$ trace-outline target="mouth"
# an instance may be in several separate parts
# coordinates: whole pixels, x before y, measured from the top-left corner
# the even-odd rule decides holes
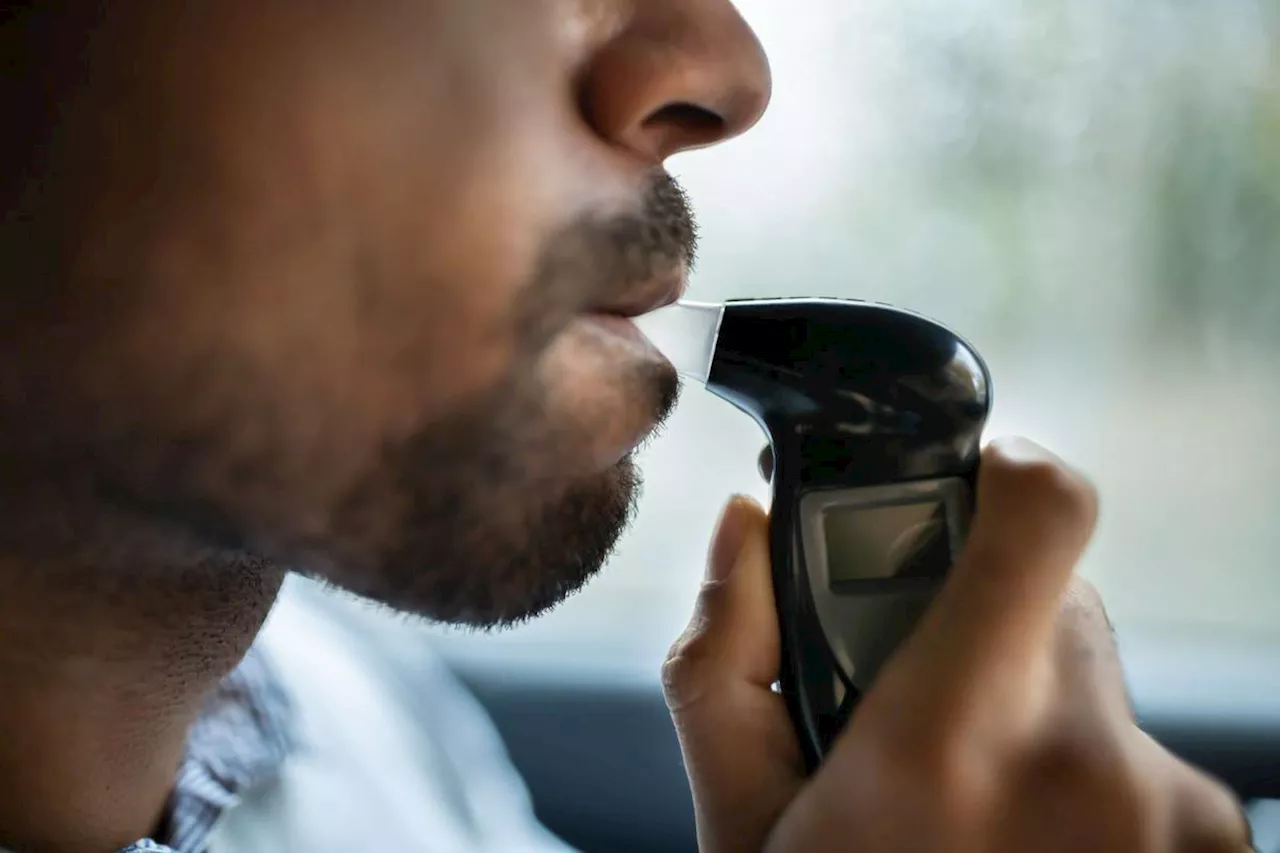
[[[586,315],[585,320],[601,331],[609,335],[623,340],[638,347],[649,349],[651,344],[646,336],[640,330],[629,316],[619,314],[600,312],[591,312]]]
[[[685,289],[686,273],[683,266],[668,277],[649,280],[622,293],[582,306],[573,324],[583,357],[576,361],[581,370],[591,373],[600,394],[610,411],[609,420],[622,425],[597,461],[602,468],[607,468],[635,450],[669,414],[679,388],[677,374],[669,360],[641,330],[633,319],[678,301]]]
[[[673,304],[681,298],[687,286],[687,269],[683,264],[671,275],[652,279],[613,298],[591,304],[584,309],[585,318],[603,330],[633,343],[652,349],[652,345],[635,324],[632,319]]]

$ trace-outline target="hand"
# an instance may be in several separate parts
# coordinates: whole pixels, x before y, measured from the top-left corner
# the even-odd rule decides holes
[[[730,503],[721,521],[695,616],[664,666],[664,682],[694,791],[702,853],[853,851],[857,853],[1244,853],[1252,848],[1243,811],[1227,789],[1163,749],[1136,726],[1107,620],[1096,592],[1072,576],[1095,524],[1096,498],[1091,486],[1049,454],[1028,442],[1008,440],[987,449],[980,469],[976,511],[968,545],[930,611],[883,670],[823,765],[808,779],[782,699],[769,688],[777,678],[780,653],[769,572],[767,517],[758,506],[741,498]]]

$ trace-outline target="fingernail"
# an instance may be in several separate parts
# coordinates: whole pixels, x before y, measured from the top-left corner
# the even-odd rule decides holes
[[[734,496],[728,503],[722,512],[717,527],[707,565],[707,580],[715,582],[727,579],[737,564],[747,528],[749,510],[746,499]]]

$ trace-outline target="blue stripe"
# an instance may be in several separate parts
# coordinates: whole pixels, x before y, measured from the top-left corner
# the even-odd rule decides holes
[[[255,647],[209,698],[188,739],[187,750],[176,779],[160,841],[145,839],[119,853],[202,853],[219,818],[249,790],[274,778],[293,746],[292,728],[293,716],[290,701],[264,652]]]

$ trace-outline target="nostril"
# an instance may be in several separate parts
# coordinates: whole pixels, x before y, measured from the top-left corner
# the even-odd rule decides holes
[[[675,103],[666,105],[646,118],[643,123],[646,128],[665,127],[677,129],[692,137],[703,138],[717,138],[725,132],[727,123],[722,116],[706,108],[690,103]]]

